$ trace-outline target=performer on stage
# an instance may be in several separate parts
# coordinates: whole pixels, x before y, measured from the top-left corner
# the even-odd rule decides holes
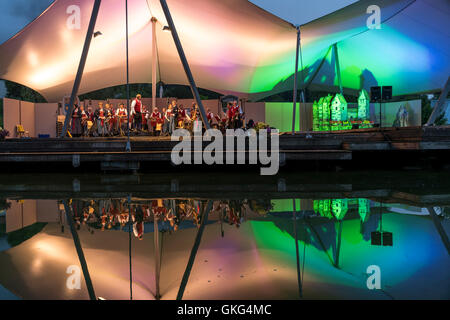
[[[210,109],[211,108],[207,108],[207,119],[211,128],[213,127],[213,123],[214,119],[215,119],[213,111],[212,113]]]
[[[166,118],[167,109],[165,108],[163,108],[161,112],[162,122],[162,127],[161,136],[165,136],[168,135],[168,127],[169,123],[168,118]]]
[[[138,134],[142,129],[142,114],[141,116],[142,108],[141,95],[139,94],[138,93],[135,99],[134,99],[132,103],[131,108],[133,112],[134,117],[134,128]]]
[[[161,113],[159,112],[157,107],[155,107],[150,115],[150,122],[149,120],[151,133],[154,136],[159,136],[161,133],[162,126],[163,120]]]
[[[169,104],[168,108],[166,111],[164,120],[167,127],[166,129],[167,131],[167,135],[171,135],[173,132],[172,128],[173,122],[173,109],[172,104]]]
[[[234,116],[233,119],[233,123],[232,125],[234,130],[242,127],[241,121],[242,111],[236,100],[232,102],[232,107]]]
[[[234,126],[234,119],[236,115],[235,113],[236,111],[231,102],[230,101],[227,105],[227,129],[234,129],[233,124]]]
[[[80,106],[81,114],[81,118],[82,134],[83,136],[87,136],[88,131],[87,130],[87,126],[88,116],[86,112],[84,111],[84,107],[82,106]]]
[[[95,112],[95,118],[97,122],[98,134],[99,135],[103,137],[106,136],[107,132],[106,123],[106,112],[104,108],[103,107],[103,103],[101,102],[99,102],[99,107]]]
[[[222,133],[225,133],[227,128],[227,125],[229,121],[228,120],[227,114],[222,110],[222,114],[220,118],[220,131],[221,129]]]
[[[78,105],[76,103],[74,106],[74,109],[72,113],[71,130],[70,130],[73,137],[80,137],[82,133],[82,129],[81,118],[82,114],[80,109]]]
[[[179,112],[179,108],[175,100],[173,100],[172,103],[172,113],[173,119],[172,128],[172,132],[176,130],[178,123]]]
[[[121,103],[116,111],[116,124],[117,132],[122,136],[124,136],[127,131],[127,118],[128,116],[126,108],[125,108],[123,103]]]
[[[198,106],[194,101],[193,106],[191,113],[191,117],[193,121],[193,131],[202,131],[201,119],[199,107]]]
[[[180,105],[178,115],[178,128],[185,128],[185,124],[191,120],[188,114],[187,114],[185,109],[183,105]]]
[[[110,105],[109,103],[106,103],[105,108],[105,121],[106,133],[108,136],[112,136],[113,134],[114,127],[112,125],[112,116],[113,116]]]
[[[149,129],[147,118],[148,119],[149,112],[146,106],[144,105],[142,105],[141,115],[142,119],[142,130],[146,132],[150,131],[150,127]]]
[[[111,118],[109,122],[110,127],[110,131],[111,135],[115,135],[118,133],[117,128],[117,122],[116,111],[113,103],[110,103],[110,109],[109,109],[111,113]]]

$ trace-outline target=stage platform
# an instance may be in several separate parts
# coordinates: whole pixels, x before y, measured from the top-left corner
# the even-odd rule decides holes
[[[289,133],[280,133],[280,166],[305,162],[350,163],[360,166],[365,161],[370,161],[371,165],[378,162],[391,162],[416,163],[421,164],[425,161],[435,162],[445,166],[450,164],[450,126],[441,127],[419,127],[371,129],[365,129],[329,132],[297,132],[293,135]],[[12,164],[16,167],[21,164],[28,167],[31,162],[38,170],[39,164],[66,164],[70,167],[79,167],[84,163],[98,163],[104,170],[113,169],[129,169],[136,170],[146,163],[170,163],[172,149],[178,142],[172,141],[167,137],[134,136],[130,138],[131,152],[126,151],[127,137],[89,138],[42,139],[32,138],[10,139],[0,142],[0,160],[3,168],[8,168],[7,163]],[[204,148],[210,142],[203,142]]]

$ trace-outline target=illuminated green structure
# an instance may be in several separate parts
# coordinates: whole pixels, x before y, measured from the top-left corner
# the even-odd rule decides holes
[[[319,103],[316,101],[314,101],[313,106],[313,131],[320,131],[319,111]]]
[[[314,212],[325,218],[332,219],[333,217],[332,213],[331,212],[331,200],[329,199],[325,199],[327,200],[314,200],[313,204]]]
[[[351,126],[347,118],[348,117],[347,110],[347,103],[343,95],[338,93],[332,100],[331,105],[331,131],[351,129]]]
[[[370,203],[368,199],[360,198],[358,200],[358,211],[361,221],[361,222],[365,223],[368,219],[370,214]]]
[[[359,126],[359,128],[372,128],[373,126],[370,122],[370,99],[368,94],[366,90],[363,89],[360,93],[358,100],[358,120],[362,122]]]
[[[322,104],[322,115],[321,120],[322,118],[321,125],[321,131],[328,131],[331,129],[330,126],[330,121],[331,117],[330,110],[330,105],[332,98],[331,94],[326,97],[324,97],[321,106]]]
[[[333,199],[331,205],[332,212],[334,216],[337,220],[342,220],[346,214],[348,210],[348,199]]]

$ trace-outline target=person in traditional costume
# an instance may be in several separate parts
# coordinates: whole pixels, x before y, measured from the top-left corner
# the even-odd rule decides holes
[[[121,136],[125,135],[125,133],[127,130],[127,121],[128,115],[123,103],[121,103],[116,111],[116,125],[117,131]]]
[[[180,105],[178,115],[178,127],[181,128],[185,128],[185,124],[191,120],[185,109],[183,105]]]
[[[141,95],[137,94],[136,98],[134,99],[132,103],[131,108],[133,112],[133,116],[134,128],[138,134],[142,129],[142,106]]]
[[[82,127],[82,114],[81,110],[77,104],[75,104],[74,107],[74,109],[72,113],[71,130],[70,130],[73,137],[79,137],[81,136],[83,132]]]
[[[107,133],[106,124],[106,112],[104,108],[103,107],[103,103],[101,102],[99,102],[99,107],[95,112],[94,116],[97,122],[98,135],[105,137]]]
[[[169,135],[170,116],[172,113],[172,108],[170,108],[170,112],[169,113],[169,108],[163,108],[162,112],[161,113],[163,117],[164,122],[163,125],[163,130],[161,134],[165,137],[165,136]],[[169,107],[172,107],[170,104]]]
[[[233,116],[234,114],[233,121],[233,129],[237,129],[242,127],[241,116],[242,118],[242,111],[237,101],[233,101],[232,104]]]
[[[211,128],[213,127],[213,123],[215,119],[214,114],[208,107],[207,112],[207,121],[208,121]]]
[[[227,105],[227,129],[234,129],[234,121],[236,114],[236,110],[231,102],[230,101]]]
[[[150,116],[150,126],[151,134],[155,136],[157,136],[161,134],[162,124],[161,124],[163,119],[161,113],[159,112],[157,107],[156,106],[153,110],[153,111]]]
[[[172,134],[175,131],[178,125],[179,110],[180,110],[175,100],[172,103],[172,115],[173,119],[172,128]]]
[[[113,135],[113,129],[111,119],[112,121],[112,113],[111,108],[109,103],[106,103],[105,108],[105,120],[106,134],[109,136]]]
[[[81,117],[82,133],[83,136],[87,136],[88,132],[87,126],[88,116],[86,112],[85,111],[83,106],[80,106],[81,113]]]
[[[111,117],[109,123],[110,135],[115,135],[118,133],[117,128],[117,123],[116,112],[114,108],[114,104],[112,103],[110,103],[110,109]]]

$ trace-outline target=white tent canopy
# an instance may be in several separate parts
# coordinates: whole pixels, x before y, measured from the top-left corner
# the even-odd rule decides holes
[[[333,54],[327,54],[331,45],[337,42],[343,86],[355,90],[372,85],[393,85],[395,95],[440,89],[449,75],[450,65],[449,22],[450,6],[447,0],[363,0],[301,26],[303,78],[306,84],[316,75],[311,84],[328,88],[338,86]],[[188,0],[167,0],[196,83],[200,87],[221,92],[252,94],[260,97],[292,89],[295,62],[296,30],[294,26],[245,0]],[[0,78],[20,83],[39,91],[48,101],[60,101],[61,97],[71,93],[87,30],[94,0],[56,0],[47,10],[15,36],[0,46]],[[129,0],[130,83],[150,83],[152,78],[152,16],[158,20],[156,31],[157,45],[157,80],[169,84],[188,84],[171,35],[162,29],[167,23],[158,0]],[[79,94],[126,83],[125,50],[125,0],[103,0],[101,6],[95,29],[103,34],[92,40],[80,88]],[[369,5],[378,5],[381,9],[382,29],[369,30],[367,24]],[[80,29],[68,29],[67,22],[71,15],[67,8],[73,5],[80,6]],[[320,71],[316,72],[325,58]]]

